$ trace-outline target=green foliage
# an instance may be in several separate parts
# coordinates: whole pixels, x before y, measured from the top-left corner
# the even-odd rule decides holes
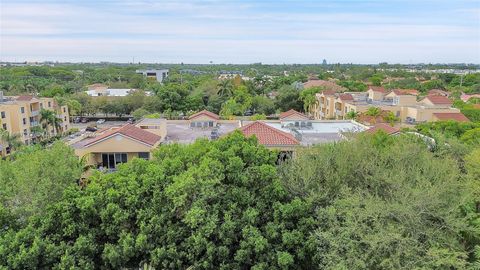
[[[305,89],[300,92],[300,98],[303,102],[305,111],[309,111],[311,107],[312,106],[316,103],[316,99],[315,95],[323,90],[324,90],[324,88],[318,87],[310,87],[312,88]]]
[[[358,92],[362,92],[367,91],[368,88],[366,84],[362,82],[349,80],[345,80],[347,81],[340,81],[339,84],[340,85],[346,88],[350,91]]]
[[[445,137],[450,138],[459,138],[468,131],[473,129],[480,128],[480,123],[465,122],[449,121],[439,121],[435,122],[431,122],[418,124],[416,128],[420,133],[429,136],[435,136],[440,133],[444,135]]]
[[[378,73],[369,78],[369,81],[375,86],[381,86],[382,83],[384,79],[384,76],[382,74],[378,74]]]
[[[304,107],[304,106],[299,94],[299,91],[295,89],[291,86],[290,85],[286,85],[281,87],[278,91],[278,95],[275,101],[275,104],[277,108],[281,111],[287,111],[291,109],[293,109],[299,111],[303,111]]]
[[[257,145],[255,138],[245,139],[238,131],[231,135],[214,142],[198,141],[191,145],[170,145],[160,147],[154,155],[156,159],[152,161],[137,159],[120,167],[116,174],[95,174],[86,188],[82,189],[72,187],[67,189],[62,200],[54,204],[26,227],[17,231],[10,229],[0,237],[0,264],[12,269],[35,268],[138,268],[145,264],[155,269],[185,269],[189,267],[201,269],[247,269],[308,268],[314,252],[310,232],[314,229],[313,210],[307,202],[299,199],[290,199],[279,181],[275,165],[277,154]]]
[[[56,142],[48,149],[43,150],[37,147],[26,147],[16,152],[12,160],[0,161],[0,203],[22,222],[32,215],[44,213],[49,204],[57,201],[61,198],[63,190],[67,187],[75,185],[80,176],[80,166],[77,157],[73,155],[72,149],[60,142]]]
[[[373,136],[362,136],[355,140],[329,145],[318,146],[298,154],[296,158],[281,170],[283,183],[290,194],[312,202],[316,210],[317,228],[315,232],[315,241],[316,251],[314,259],[316,269],[465,269],[474,251],[473,247],[478,240],[478,231],[469,220],[478,220],[479,213],[474,211],[467,213],[461,210],[472,200],[479,200],[471,187],[475,186],[478,191],[479,183],[462,175],[456,162],[447,155],[436,155],[430,152],[422,140],[414,136],[393,137],[379,133]]]
[[[346,116],[345,114],[346,119],[351,119],[355,120],[359,115],[359,113],[354,111],[348,111],[350,112],[346,113]]]
[[[259,120],[265,120],[267,119],[266,115],[262,114],[254,114],[254,115],[250,117],[250,120],[254,121]]]
[[[398,123],[399,119],[393,112],[389,111],[383,118],[384,118],[384,121],[388,122],[392,127],[397,121]]]
[[[140,108],[136,109],[136,110],[132,112],[132,116],[137,120],[141,119],[142,118],[146,115],[150,114],[150,112],[142,108]]]

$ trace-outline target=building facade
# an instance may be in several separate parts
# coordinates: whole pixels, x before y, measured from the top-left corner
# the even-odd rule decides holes
[[[19,96],[17,97],[0,95],[0,128],[7,131],[10,134],[19,134],[21,143],[28,144],[36,141],[44,133],[51,135],[56,135],[61,134],[67,131],[71,128],[69,112],[67,106],[61,106],[54,98],[41,98],[33,96]],[[59,124],[55,127],[42,122],[41,113],[42,109],[54,112]],[[9,154],[10,150],[8,145],[3,145],[1,152],[2,156]]]
[[[391,91],[387,91],[382,87],[371,87],[365,92],[351,92],[339,93],[332,91],[325,91],[316,94],[316,101],[310,113],[315,119],[321,120],[334,119],[338,120],[347,119],[348,112],[364,113],[371,107],[376,107],[384,111],[388,111],[393,112],[396,117],[398,117],[401,123],[414,124],[421,122],[437,121],[439,119],[433,116],[436,113],[461,113],[458,109],[452,107],[452,101],[445,96],[437,95],[429,95],[420,100],[417,100],[418,91],[412,89],[406,90],[395,89]]]

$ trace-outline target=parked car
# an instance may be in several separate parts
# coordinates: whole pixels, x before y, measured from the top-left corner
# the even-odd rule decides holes
[[[134,123],[134,119],[133,118],[129,118],[127,121],[128,124],[133,124]]]
[[[99,121],[98,119],[96,123],[98,124],[102,124],[105,123],[105,119],[99,119]]]
[[[90,132],[94,132],[97,131],[97,128],[93,127],[89,127],[91,126],[87,127],[85,130]]]
[[[80,123],[81,121],[81,117],[76,117],[73,119],[73,123]]]
[[[82,118],[81,119],[81,123],[87,123],[88,121],[88,119],[84,117]]]

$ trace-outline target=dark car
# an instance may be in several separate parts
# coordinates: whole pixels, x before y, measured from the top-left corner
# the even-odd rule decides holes
[[[250,110],[246,110],[244,114],[244,116],[252,116],[253,114],[254,113]]]
[[[87,126],[85,130],[90,132],[94,132],[97,131],[97,128],[92,126]]]
[[[133,124],[135,120],[133,118],[129,118],[127,121],[128,124]]]
[[[88,119],[86,118],[81,118],[81,123],[87,123],[88,121]]]
[[[80,123],[81,119],[80,117],[76,117],[73,119],[73,123]]]

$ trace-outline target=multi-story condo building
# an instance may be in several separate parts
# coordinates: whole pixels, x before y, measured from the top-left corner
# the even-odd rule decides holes
[[[452,108],[452,101],[446,97],[441,95],[429,95],[422,99],[417,101],[418,92],[412,89],[406,90],[396,89],[388,92],[382,87],[370,87],[368,91],[364,92],[352,92],[338,93],[334,91],[326,91],[316,94],[316,103],[312,108],[311,114],[316,119],[346,119],[347,113],[352,112],[362,113],[367,111],[369,107],[376,107],[382,110],[393,112],[400,120],[403,123],[413,124],[419,122],[437,121],[444,116],[448,116],[453,120],[466,119],[457,108]],[[440,113],[445,115],[438,116]]]
[[[48,130],[43,131],[51,135],[56,135],[68,131],[70,128],[68,107],[59,105],[54,98],[43,98],[32,96],[20,96],[16,97],[10,96],[4,96],[0,92],[0,128],[11,134],[16,134],[20,135],[20,139],[23,143],[28,144],[36,141],[39,134],[35,132],[35,127],[42,127],[41,118],[40,113],[42,109],[54,111],[56,116],[59,120],[60,126],[56,127],[50,125],[43,126]],[[4,145],[0,141],[0,155],[5,155],[10,153],[9,145]]]

